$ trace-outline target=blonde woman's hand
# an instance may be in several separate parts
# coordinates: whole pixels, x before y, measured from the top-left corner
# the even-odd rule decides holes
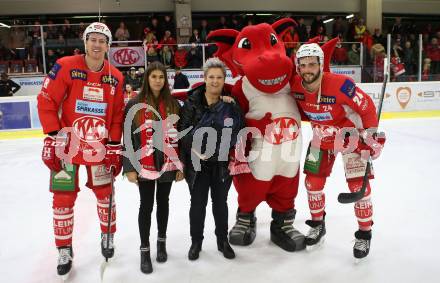
[[[176,173],[176,181],[178,182],[183,180],[184,179],[184,175],[183,172],[179,171]]]
[[[127,171],[126,176],[129,182],[137,184],[138,182],[138,176],[137,172],[133,171],[132,172],[128,172]]]
[[[220,96],[220,98],[223,102],[228,103],[235,103],[235,101],[233,97],[227,96]]]

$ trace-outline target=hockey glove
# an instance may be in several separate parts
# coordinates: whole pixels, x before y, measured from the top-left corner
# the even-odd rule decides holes
[[[106,154],[104,159],[104,163],[106,167],[107,171],[111,171],[112,167],[113,169],[113,175],[116,177],[121,172],[122,168],[122,145],[120,144],[107,144],[106,147]]]
[[[368,156],[364,153],[367,151],[373,160],[378,158],[380,155],[386,141],[386,137],[384,132],[375,133],[377,132],[371,133],[368,129],[360,132],[360,137],[357,149],[354,151],[360,154],[363,159],[368,159]]]
[[[42,159],[46,166],[51,170],[57,172],[61,171],[62,167],[60,158],[56,155],[56,150],[60,149],[56,147],[64,146],[63,142],[58,141],[56,140],[56,136],[52,135],[48,135],[44,140],[44,143],[42,151]]]

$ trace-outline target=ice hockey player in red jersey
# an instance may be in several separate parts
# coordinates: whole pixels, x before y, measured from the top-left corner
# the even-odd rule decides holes
[[[310,229],[305,241],[307,246],[312,246],[318,244],[326,233],[325,222],[325,195],[323,191],[327,178],[330,174],[337,154],[341,151],[345,171],[346,181],[351,192],[358,191],[362,186],[362,179],[365,173],[367,163],[379,156],[385,141],[385,137],[378,138],[376,134],[378,123],[375,106],[371,98],[355,85],[349,77],[324,71],[324,54],[320,46],[315,43],[301,45],[296,54],[296,68],[297,74],[293,81],[292,93],[304,114],[310,122],[313,130],[313,137],[308,149],[304,165],[305,183],[308,195],[308,202],[312,218],[306,222]],[[355,258],[362,258],[368,255],[371,241],[372,214],[373,210],[370,198],[371,189],[368,181],[364,198],[355,203],[354,208],[360,230],[355,232],[355,243],[353,252]],[[352,136],[345,134],[351,132]],[[371,172],[369,179],[373,177]]]
[[[112,40],[111,32],[105,24],[92,22],[83,33],[86,55],[67,56],[58,60],[46,77],[38,97],[38,112],[44,133],[48,135],[44,140],[42,159],[50,170],[50,190],[53,194],[53,223],[56,246],[59,252],[57,271],[59,275],[65,277],[70,271],[73,257],[72,240],[74,217],[74,205],[79,189],[78,174],[80,165],[85,165],[88,176],[86,186],[93,191],[97,199],[97,209],[101,230],[101,252],[106,259],[114,256],[113,237],[116,230],[116,219],[114,198],[110,197],[112,193],[112,179],[119,174],[122,166],[121,151],[121,140],[124,109],[124,102],[122,89],[123,75],[104,58],[108,51]],[[110,219],[110,233],[107,237],[109,217]],[[110,198],[112,200],[110,212]]]

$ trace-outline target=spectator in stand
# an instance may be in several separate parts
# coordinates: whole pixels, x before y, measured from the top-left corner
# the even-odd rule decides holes
[[[11,29],[9,41],[10,47],[12,49],[15,54],[15,59],[23,60],[26,56],[26,50],[24,49],[27,35],[22,27],[12,27]]]
[[[188,89],[190,85],[188,79],[186,75],[181,72],[181,68],[180,67],[176,67],[175,69],[175,73],[174,80],[173,89]]]
[[[203,63],[203,60],[201,52],[200,52],[195,43],[192,43],[191,48],[186,57],[187,63],[187,68],[201,68]]]
[[[324,35],[326,34],[325,25],[323,22],[322,17],[319,15],[317,15],[313,21],[311,27],[311,33],[312,37],[314,37],[318,35]],[[319,34],[318,32],[320,27],[322,28],[321,32]]]
[[[328,41],[328,39],[327,35],[325,33],[325,28],[323,26],[319,26],[317,32],[315,36],[317,36],[319,38],[319,42],[323,43],[324,42]],[[326,38],[327,36],[327,39],[324,38]]]
[[[177,48],[177,49],[174,55],[174,63],[175,67],[184,68],[187,66],[187,60],[186,58],[188,53],[182,45],[178,45]]]
[[[293,28],[291,28],[283,34],[282,39],[284,43],[286,51],[286,55],[289,57],[291,57],[292,52],[296,45],[296,41],[297,43],[299,41],[298,36],[295,41],[294,36],[294,32]]]
[[[47,50],[46,61],[46,66],[47,70],[51,70],[54,65],[56,62],[58,58],[57,54],[55,53],[53,49],[49,49]]]
[[[242,28],[244,27],[240,19],[236,16],[232,17],[232,22],[231,27],[236,30],[241,31]]]
[[[193,29],[192,35],[189,40],[189,43],[194,43],[198,44],[202,43],[201,37],[200,37],[198,29]]]
[[[156,37],[150,28],[146,27],[144,30],[144,35],[143,39],[144,45],[147,44],[151,44],[158,40],[156,38]]]
[[[171,67],[172,66],[174,61],[173,58],[173,54],[172,50],[169,45],[163,45],[160,52],[160,61],[167,69]]]
[[[142,87],[144,79],[145,68],[143,67],[139,67],[137,73],[137,77],[138,77],[140,81],[140,84]]]
[[[374,33],[372,37],[373,37],[373,44],[377,44],[378,43],[385,47],[387,46],[387,40],[385,36],[384,36],[379,28],[375,28]]]
[[[12,95],[22,88],[18,84],[11,80],[5,72],[2,72],[0,76],[0,97],[14,96]]]
[[[75,48],[73,51],[73,55],[80,55],[81,54],[81,50],[79,48]]]
[[[163,36],[163,32],[162,27],[159,23],[158,19],[154,17],[151,19],[151,23],[149,27],[149,28],[154,35],[155,35],[156,39],[161,40]]]
[[[335,48],[334,53],[333,51],[333,56],[332,58],[334,63],[338,65],[343,65],[347,64],[348,58],[348,56],[347,51],[345,47],[343,47],[341,43],[338,43]]]
[[[433,37],[431,40],[431,45],[430,43],[427,47],[426,54],[427,52],[427,57],[431,59],[431,68],[430,73],[434,75],[439,74],[440,74],[440,48],[437,37]]]
[[[229,27],[229,25],[228,24],[225,16],[221,16],[220,19],[219,23],[217,24],[216,29],[228,29]]]
[[[416,55],[414,49],[413,49],[410,41],[406,41],[405,44],[403,51],[403,57],[402,59],[405,66],[406,74],[410,76],[415,74],[416,59]]]
[[[363,18],[359,18],[359,19],[356,25],[355,23],[354,30],[355,34],[354,36],[355,40],[359,42],[363,42],[364,36],[366,32],[367,29]]]
[[[333,24],[332,33],[332,37],[334,38],[340,36],[338,37],[344,38],[345,36],[345,28],[344,23],[342,17],[336,17],[336,19],[334,23]]]
[[[398,57],[400,60],[403,56],[403,49],[401,45],[401,40],[400,38],[396,38],[398,39],[394,40],[394,44],[393,44],[391,52],[392,52],[391,56],[394,57]]]
[[[132,86],[133,90],[137,91],[141,86],[141,83],[139,77],[137,76],[136,69],[135,67],[131,67],[126,77],[125,78],[125,84],[128,84]]]
[[[171,32],[172,31],[166,30],[164,34],[164,36],[162,40],[160,41],[160,45],[163,46],[167,46],[174,52],[176,48],[176,40],[172,37]]]
[[[360,55],[358,47],[358,44],[354,43],[353,43],[350,50],[348,52],[348,64],[351,65],[359,65],[360,63]]]
[[[430,74],[431,64],[431,59],[429,58],[425,58],[423,61],[422,77],[422,81],[426,81],[431,80]]]
[[[375,82],[379,82],[383,81],[384,69],[384,63],[386,56],[385,49],[383,45],[379,43],[377,43],[372,46],[371,51],[371,58],[373,62],[374,67],[373,72],[373,81]]]
[[[124,97],[124,104],[126,105],[129,100],[137,95],[137,94],[133,89],[133,88],[130,84],[126,84],[125,86]]]
[[[123,21],[122,20],[119,24],[119,28],[117,29],[115,33],[115,37],[117,40],[118,41],[125,41],[129,40],[130,36],[129,30],[128,29]],[[126,43],[118,43],[118,46],[128,46],[128,44]]]
[[[156,62],[156,61],[160,62],[160,60],[159,56],[155,47],[151,46],[147,48],[147,60],[148,64],[153,63],[151,62]]]
[[[210,31],[210,29],[208,25],[208,23],[206,19],[202,19],[200,29],[199,27],[201,41],[202,43],[206,43],[207,41],[207,37]]]
[[[395,23],[393,25],[391,29],[391,33],[394,38],[396,38],[397,35],[400,35],[404,34],[404,30],[403,26],[401,22],[401,17],[396,17],[395,19]]]
[[[170,31],[172,37],[175,37],[176,31],[176,27],[173,21],[171,16],[169,15],[165,15],[164,18],[164,20],[162,24],[163,29],[165,32],[166,34],[166,31]]]
[[[310,33],[307,32],[307,29],[305,24],[304,23],[304,18],[302,17],[298,19],[298,25],[296,29],[299,37],[299,41],[302,43],[307,42],[310,38]]]
[[[68,19],[64,19],[63,25],[60,30],[60,32],[65,38],[70,39],[75,38],[75,34],[73,29],[71,25],[69,20]]]
[[[54,24],[52,20],[48,20],[47,25],[47,27],[45,27],[45,31],[47,32],[47,39],[57,39],[59,34],[58,27],[54,25]]]

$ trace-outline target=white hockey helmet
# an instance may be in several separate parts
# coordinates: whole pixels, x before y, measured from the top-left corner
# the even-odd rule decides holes
[[[112,34],[109,28],[103,23],[98,22],[94,22],[87,27],[84,32],[83,35],[84,45],[90,33],[99,33],[104,35],[107,37],[108,45],[110,46],[112,42]]]
[[[321,70],[321,72],[324,66],[324,54],[321,48],[318,44],[314,43],[310,43],[310,44],[302,44],[296,53],[296,63],[297,69],[299,66],[299,59],[305,57],[316,56],[319,58],[319,62]]]

